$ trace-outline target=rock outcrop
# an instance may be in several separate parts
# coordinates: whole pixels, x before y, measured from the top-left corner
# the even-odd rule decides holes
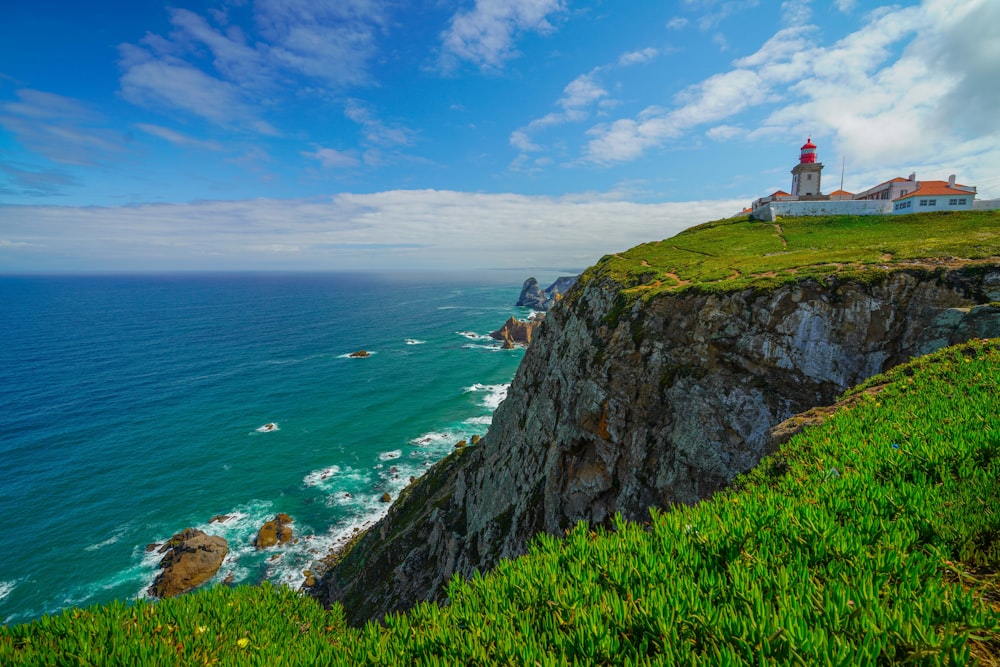
[[[752,466],[775,445],[769,430],[792,415],[832,402],[844,389],[905,360],[972,337],[1000,337],[1000,265],[945,268],[900,268],[870,280],[811,279],[766,290],[662,293],[650,300],[627,298],[617,283],[599,276],[580,283],[546,318],[516,374],[507,398],[498,408],[488,435],[475,447],[457,449],[404,491],[385,517],[364,536],[312,590],[324,602],[342,601],[350,622],[358,624],[424,600],[443,599],[443,587],[454,574],[467,576],[525,552],[529,538],[542,531],[558,535],[581,519],[600,524],[619,512],[629,519],[645,519],[651,506],[667,507],[706,498]]]
[[[535,331],[536,331],[544,319],[544,313],[537,313],[526,320],[519,320],[511,316],[500,329],[491,333],[490,336],[494,339],[499,340],[504,342],[504,347],[509,349],[517,345],[521,345],[526,346],[530,344]]]
[[[293,535],[293,529],[291,525],[294,521],[287,513],[278,513],[273,520],[265,522],[259,530],[254,542],[255,548],[259,550],[275,546],[284,544],[291,540]]]
[[[194,589],[208,581],[216,574],[228,552],[228,544],[224,538],[217,536],[211,536],[197,529],[189,528],[176,534],[164,544],[159,553],[165,553],[158,566],[164,570],[156,578],[148,590],[149,595],[161,598],[176,596]]]
[[[528,278],[524,283],[518,300],[515,305],[527,307],[541,311],[546,311],[562,298],[577,280],[578,276],[563,276],[554,281],[549,287],[543,290],[537,280],[533,277]]]

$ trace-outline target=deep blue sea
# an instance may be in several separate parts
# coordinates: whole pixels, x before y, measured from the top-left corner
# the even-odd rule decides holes
[[[155,577],[159,553],[146,553],[146,547],[190,526],[227,538],[231,551],[214,581],[302,583],[303,571],[335,544],[388,509],[379,496],[396,493],[464,438],[484,434],[524,352],[504,350],[486,336],[512,315],[527,316],[528,310],[514,307],[525,273],[245,274],[126,276],[0,277],[0,513],[7,527],[0,545],[0,620],[16,624],[67,607],[140,597]],[[281,511],[293,516],[296,544],[256,553],[251,541],[262,523]],[[365,359],[347,357],[361,348],[372,354]],[[224,523],[208,523],[219,513],[233,517]],[[268,422],[278,425],[272,432],[258,430]]]

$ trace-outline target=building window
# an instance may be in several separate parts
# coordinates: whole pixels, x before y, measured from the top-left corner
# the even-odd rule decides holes
[[[929,199],[928,202],[928,206],[935,206],[937,202],[937,200],[935,199]]]
[[[807,175],[807,180],[812,180],[812,174],[810,173],[808,174]]]
[[[924,199],[921,199],[919,205],[922,207],[926,207],[928,204],[928,200]]]
[[[958,205],[957,204],[957,199],[955,198],[951,198],[949,201],[949,205],[952,206]]]
[[[959,199],[958,200],[958,204],[961,205],[966,205],[967,201],[967,198],[961,198]]]
[[[908,190],[909,189],[902,189],[901,192],[901,196],[905,196],[907,194]]]

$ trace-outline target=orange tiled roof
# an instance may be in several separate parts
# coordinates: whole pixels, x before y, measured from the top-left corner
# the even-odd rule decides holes
[[[921,181],[917,189],[912,192],[897,198],[897,201],[918,196],[940,196],[944,195],[967,196],[974,196],[974,193],[968,191],[950,187],[947,181]]]
[[[900,177],[895,177],[895,178],[888,180],[877,185],[867,189],[866,192],[894,183],[905,182],[909,182],[909,179],[904,178]]]
[[[829,192],[829,196],[833,196],[844,195],[853,196],[853,193],[848,192],[842,189],[839,189],[835,191],[830,193]]]
[[[784,196],[786,197],[791,196],[790,194],[781,190],[778,190],[768,196],[773,197]]]

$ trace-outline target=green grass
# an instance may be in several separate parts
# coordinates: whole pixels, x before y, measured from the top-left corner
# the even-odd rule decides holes
[[[273,586],[210,589],[170,600],[77,609],[0,631],[0,664],[133,664],[612,665],[757,665],[1000,664],[1000,340],[946,349],[873,379],[853,392],[847,405],[819,426],[808,428],[725,492],[695,506],[654,512],[646,524],[616,521],[612,531],[579,525],[562,538],[536,538],[527,557],[503,562],[490,574],[451,582],[447,606],[423,605],[360,630],[345,627],[341,608],[325,611],[310,599]]]
[[[961,211],[897,216],[823,216],[779,219],[775,224],[732,218],[696,226],[664,241],[643,244],[622,253],[606,256],[584,274],[584,280],[609,279],[624,287],[632,300],[661,293],[698,289],[706,291],[731,291],[750,287],[769,288],[779,284],[810,278],[824,279],[831,276],[877,279],[889,269],[907,266],[933,269],[951,259],[976,260],[1000,257],[1000,211]]]

